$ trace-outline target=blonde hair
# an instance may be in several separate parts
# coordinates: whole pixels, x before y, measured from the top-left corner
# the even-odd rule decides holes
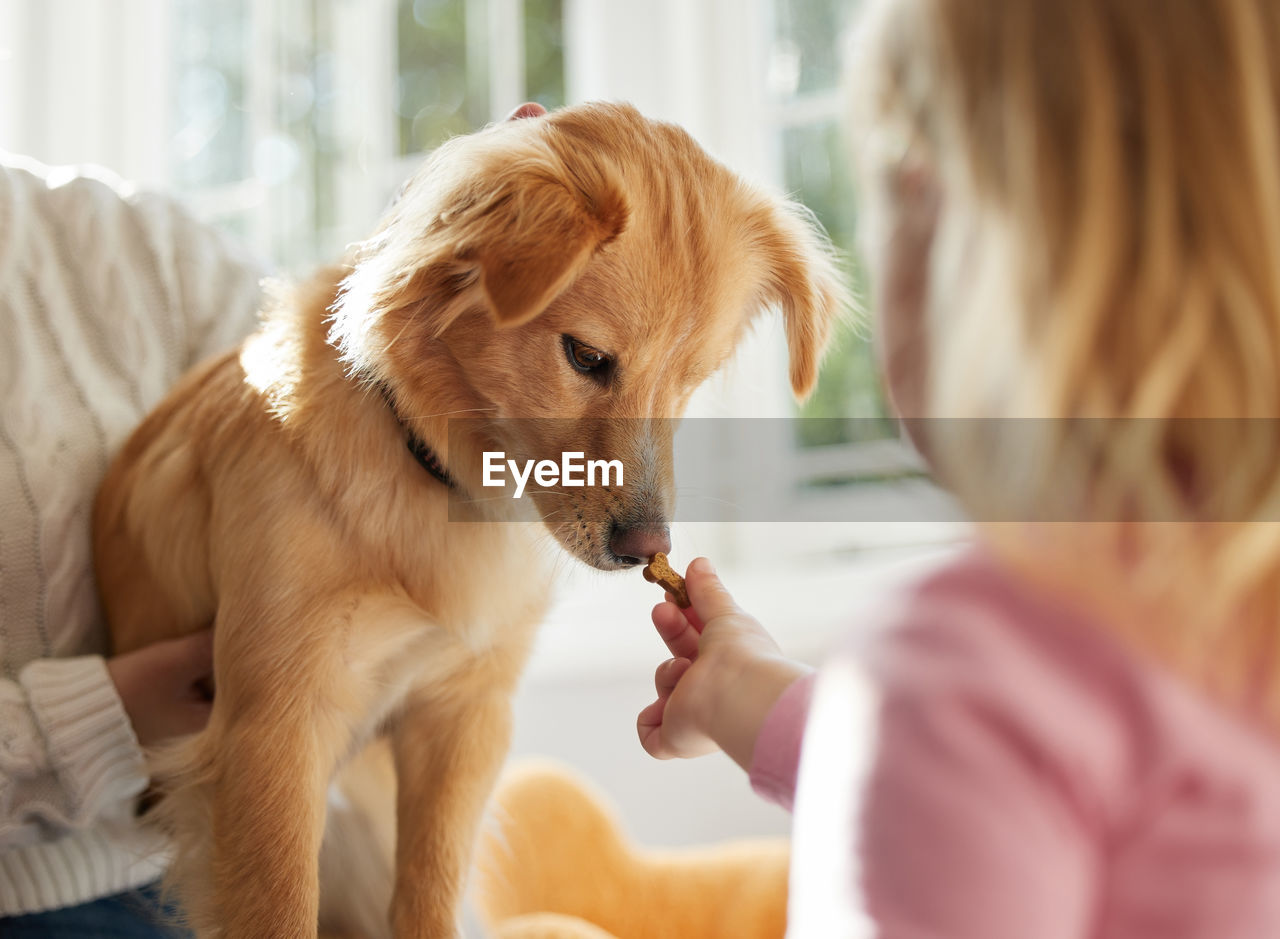
[[[852,75],[855,96],[854,145],[883,163],[910,153],[934,173],[944,197],[929,262],[927,293],[929,449],[938,471],[1002,551],[1032,573],[1112,608],[1115,622],[1145,648],[1236,699],[1257,694],[1273,719],[1280,713],[1280,434],[1280,6],[1268,0],[874,0],[864,20]]]

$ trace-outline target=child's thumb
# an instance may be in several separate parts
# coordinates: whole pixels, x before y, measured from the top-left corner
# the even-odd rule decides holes
[[[715,617],[736,612],[740,609],[717,575],[711,562],[706,557],[698,557],[690,565],[686,574],[686,584],[692,606],[700,621],[705,624]]]

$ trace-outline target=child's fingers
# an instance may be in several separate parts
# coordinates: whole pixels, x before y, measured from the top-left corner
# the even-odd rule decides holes
[[[678,606],[675,596],[668,592],[665,595],[667,601],[677,608],[687,623],[691,626],[699,633],[703,630],[704,624],[692,606],[684,608]]]
[[[660,664],[655,671],[655,689],[660,699],[669,696],[681,678],[693,663],[688,658],[672,658]]]
[[[662,733],[662,724],[665,707],[665,699],[660,698],[641,710],[637,719],[637,732],[642,746],[647,753],[658,759],[668,759],[674,755],[666,745]]]
[[[694,558],[687,571],[686,578],[687,589],[693,606],[684,612],[696,629],[701,633],[704,624],[719,616],[742,612],[718,577],[711,562],[705,557]]]
[[[661,663],[655,671],[655,685],[657,699],[641,711],[637,718],[637,730],[642,746],[650,755],[660,759],[668,759],[676,755],[664,736],[662,727],[666,704],[677,682],[692,664],[688,659],[674,658]]]
[[[691,659],[696,657],[699,645],[699,634],[696,629],[687,619],[684,612],[672,602],[666,602],[656,605],[651,614],[651,618],[659,635],[663,640],[673,657]]]

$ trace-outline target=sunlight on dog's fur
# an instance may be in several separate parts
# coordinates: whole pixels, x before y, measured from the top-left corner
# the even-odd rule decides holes
[[[241,350],[195,368],[130,439],[108,474],[95,509],[95,546],[102,595],[117,652],[215,624],[216,699],[208,729],[158,755],[159,820],[173,829],[179,853],[172,878],[199,936],[299,937],[324,929],[403,937],[451,937],[478,820],[509,741],[511,694],[549,599],[547,530],[572,554],[599,569],[623,569],[665,544],[674,499],[669,421],[563,422],[498,422],[536,439],[491,439],[496,429],[449,441],[449,417],[645,418],[679,416],[694,389],[726,361],[754,315],[780,308],[789,340],[791,385],[799,396],[813,388],[822,351],[844,296],[825,241],[803,211],[744,183],[673,126],[648,120],[627,106],[595,104],[502,123],[443,145],[409,184],[378,230],[349,260],[281,299]],[[496,445],[514,452],[593,450],[622,455],[640,476],[623,488],[546,489],[532,494],[546,524],[492,524],[512,507],[479,494],[480,449]],[[431,452],[422,464],[405,444],[412,438]]]

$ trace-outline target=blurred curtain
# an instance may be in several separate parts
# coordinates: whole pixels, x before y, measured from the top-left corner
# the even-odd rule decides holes
[[[168,53],[170,4],[165,0],[0,0],[0,147],[54,164],[94,162],[106,165],[124,177],[159,186],[167,180],[170,115],[171,58]]]

